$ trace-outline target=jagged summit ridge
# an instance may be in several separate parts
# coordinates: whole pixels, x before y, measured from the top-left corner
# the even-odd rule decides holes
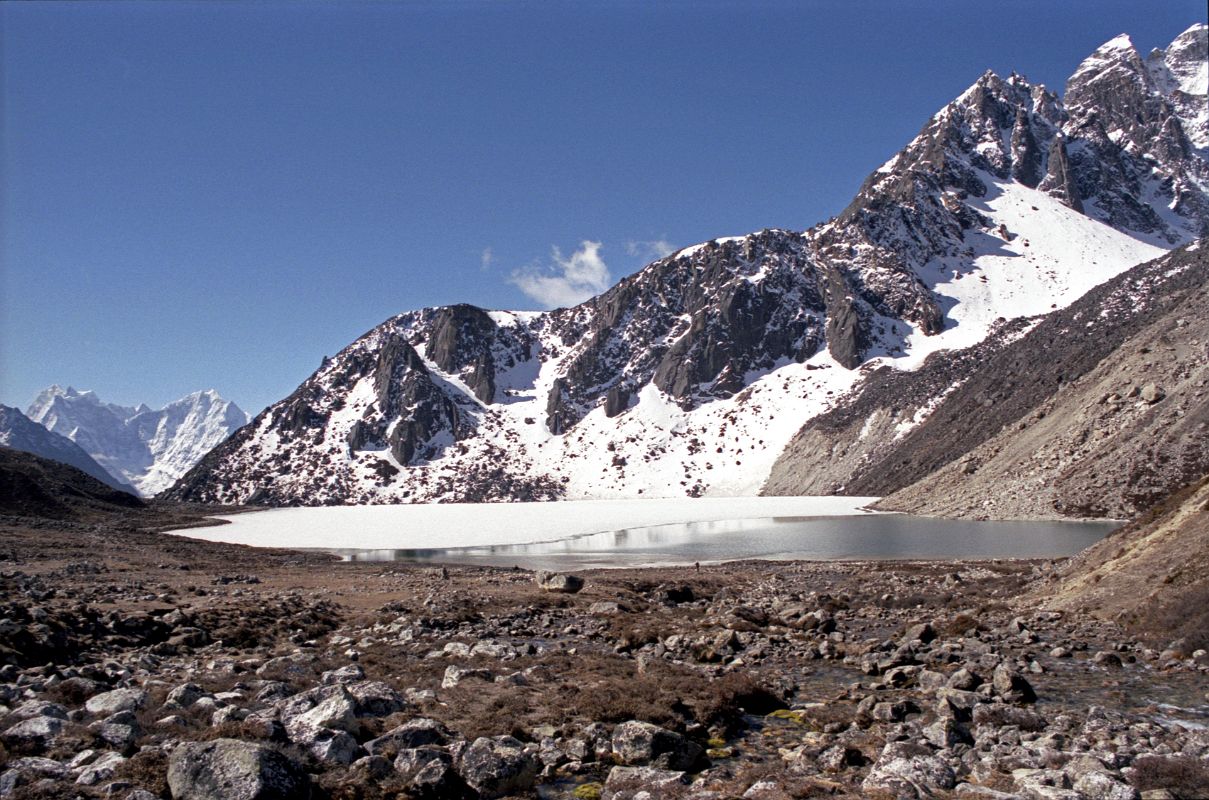
[[[209,456],[170,492],[183,499],[296,504],[754,493],[800,424],[827,409],[845,392],[859,391],[867,371],[880,365],[913,370],[935,351],[969,347],[1004,331],[1003,318],[1041,315],[1062,306],[1115,275],[1203,232],[1205,162],[1184,131],[1184,118],[1130,46],[1114,41],[1081,67],[1062,97],[1017,75],[986,74],[932,117],[913,141],[867,179],[853,201],[833,220],[803,232],[772,229],[701,243],[664,257],[579,306],[542,313],[493,312],[462,305],[404,313],[368,332]],[[1163,61],[1186,73],[1183,51],[1173,43]]]
[[[225,400],[212,389],[194,392],[155,411],[144,404],[130,407],[106,403],[93,392],[55,385],[38,394],[27,410],[29,418],[53,432],[72,440],[118,480],[134,487],[145,496],[151,496],[169,486],[235,430],[247,422],[247,415],[233,403]]]

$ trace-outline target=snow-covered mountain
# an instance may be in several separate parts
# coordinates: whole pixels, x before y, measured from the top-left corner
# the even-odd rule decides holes
[[[778,455],[804,422],[826,411],[876,369],[916,370],[932,352],[969,348],[992,336],[1021,336],[1028,324],[1004,325],[1006,319],[1048,314],[1132,266],[1205,234],[1209,224],[1209,152],[1206,148],[1205,26],[1199,24],[1144,60],[1124,36],[1111,40],[1082,63],[1067,85],[1064,98],[1015,74],[1004,79],[989,72],[931,118],[913,141],[868,178],[840,216],[804,232],[770,230],[706,242],[664,257],[580,306],[543,313],[495,312],[462,305],[405,313],[385,322],[330,359],[300,387],[210,454],[168,493],[171,497],[205,501],[322,504],[457,500],[746,494],[758,492]],[[930,411],[923,407],[900,427],[919,425]]]
[[[121,482],[111,475],[79,446],[67,437],[50,431],[30,419],[18,409],[0,405],[0,446],[36,455],[72,466],[114,488],[135,494],[134,488]]]
[[[144,405],[125,407],[103,402],[93,393],[55,385],[41,392],[26,411],[30,419],[76,443],[112,475],[132,485],[144,496],[151,496],[170,486],[191,468],[207,453],[248,421],[247,415],[233,403],[225,400],[212,390],[194,392],[155,411]]]

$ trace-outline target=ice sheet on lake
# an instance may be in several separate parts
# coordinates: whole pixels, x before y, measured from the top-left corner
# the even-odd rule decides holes
[[[684,498],[629,500],[596,500],[532,503],[380,505],[280,509],[218,517],[230,524],[183,530],[174,533],[192,538],[257,546],[298,548],[417,549],[467,547],[552,541],[598,532],[679,523],[781,517],[839,516],[857,514],[876,497],[740,497],[736,498]]]

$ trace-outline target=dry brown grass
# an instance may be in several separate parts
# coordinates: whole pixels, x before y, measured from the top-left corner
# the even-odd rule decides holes
[[[116,779],[128,781],[161,797],[167,796],[168,790],[167,780],[168,756],[164,751],[150,749],[136,753],[118,767],[115,774]]]
[[[1133,762],[1134,771],[1131,780],[1135,788],[1140,792],[1155,789],[1165,789],[1172,793],[1178,800],[1201,800],[1209,796],[1209,765],[1189,756],[1142,756]]]
[[[1130,627],[1138,631],[1145,638],[1161,645],[1179,638],[1185,638],[1192,649],[1209,648],[1209,580],[1203,579],[1171,594],[1162,603],[1141,606],[1130,621]]]
[[[540,725],[552,725],[572,732],[595,722],[616,723],[635,719],[682,730],[690,721],[731,730],[740,727],[743,708],[758,714],[781,705],[780,700],[745,675],[733,674],[710,680],[688,668],[661,661],[652,662],[641,672],[634,660],[601,654],[583,654],[575,656],[557,655],[539,659],[540,668],[530,686],[516,686],[472,680],[445,692],[448,711],[442,714],[448,724],[470,738],[485,735],[511,734],[523,739],[532,738],[532,729]]]

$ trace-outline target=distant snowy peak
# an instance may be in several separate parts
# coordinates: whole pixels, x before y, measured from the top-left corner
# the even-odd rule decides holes
[[[93,392],[55,385],[40,393],[27,410],[29,417],[49,430],[71,439],[109,472],[132,485],[144,496],[151,496],[169,486],[195,464],[210,450],[247,422],[247,415],[233,403],[224,400],[213,390],[195,392],[156,411],[143,404],[131,407],[105,403]]]
[[[72,466],[114,488],[135,494],[133,487],[122,483],[107,471],[74,442],[66,437],[50,431],[30,419],[18,409],[0,405],[0,446],[33,454]]]
[[[60,408],[65,408],[69,405],[77,409],[88,407],[93,408],[120,418],[126,419],[149,408],[141,404],[136,407],[128,407],[102,402],[92,390],[80,391],[71,386],[63,387],[55,383],[38,394],[27,410],[27,415],[32,419],[40,419],[55,413],[56,404]]]
[[[167,494],[178,499],[291,505],[475,500],[743,494],[758,491],[777,457],[803,422],[824,412],[845,393],[858,392],[875,369],[916,370],[929,355],[1007,336],[1005,318],[1034,317],[1068,305],[1093,287],[1206,231],[1206,166],[1184,127],[1196,121],[1175,103],[1195,71],[1195,27],[1147,66],[1124,38],[1100,47],[1070,81],[1065,99],[1015,73],[1004,78],[989,72],[932,117],[902,151],[869,176],[852,202],[833,220],[806,231],[771,229],[694,244],[659,260],[578,306],[541,313],[492,312],[466,305],[419,310],[393,317],[345,348],[298,388],[214,450]],[[1159,63],[1172,77],[1161,84],[1154,78]]]

